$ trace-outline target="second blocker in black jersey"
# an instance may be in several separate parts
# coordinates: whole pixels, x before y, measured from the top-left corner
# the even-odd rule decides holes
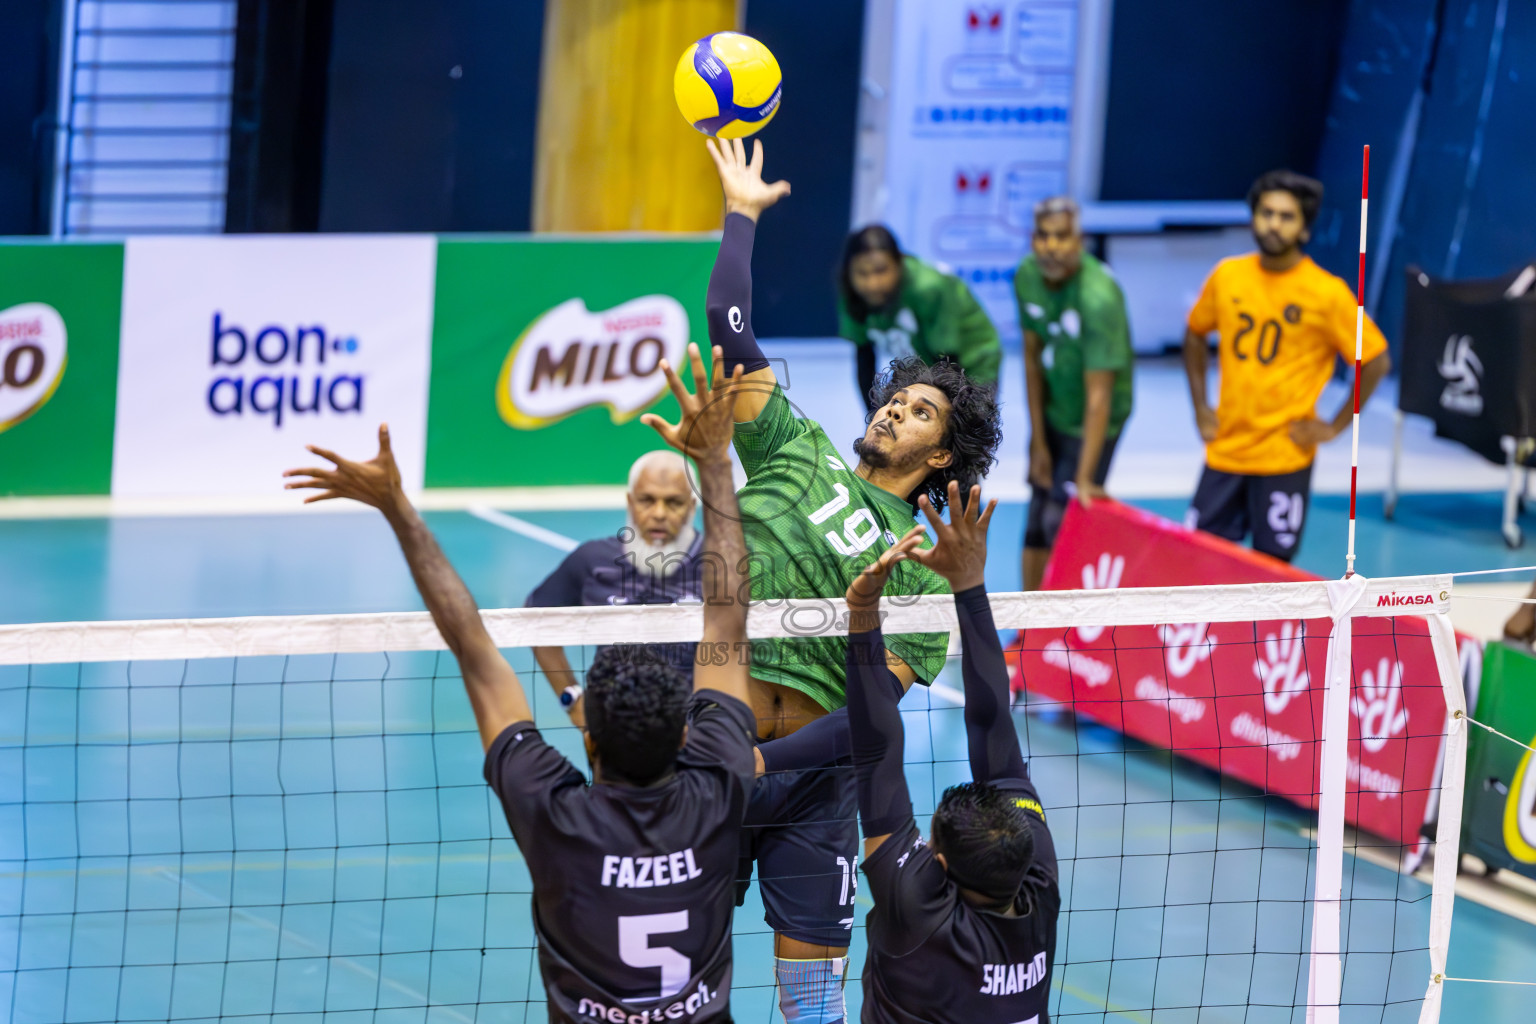
[[[869,952],[863,977],[864,1003],[862,1018],[866,1024],[937,1024],[1046,1024],[1060,900],[1055,849],[1033,785],[1026,779],[998,779],[993,784],[1012,793],[1025,810],[1034,839],[1034,857],[1014,905],[1017,917],[979,909],[962,900],[957,885],[940,865],[910,818],[867,859],[864,868],[875,903],[867,922]],[[909,1011],[916,1007],[929,1008],[922,1017]]]

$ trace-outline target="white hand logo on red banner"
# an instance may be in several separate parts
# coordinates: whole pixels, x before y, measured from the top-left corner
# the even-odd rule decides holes
[[[1401,695],[1402,664],[1382,657],[1374,674],[1369,668],[1362,673],[1356,696],[1351,699],[1351,710],[1360,722],[1360,736],[1363,749],[1372,753],[1381,751],[1390,739],[1405,730],[1409,717],[1407,709],[1402,706]]]
[[[1263,687],[1265,709],[1274,715],[1284,711],[1294,696],[1309,689],[1309,676],[1302,662],[1304,651],[1304,631],[1301,625],[1287,621],[1282,623],[1280,635],[1266,634],[1262,649],[1253,665],[1253,671]]]
[[[1188,623],[1157,626],[1157,633],[1166,649],[1166,661],[1169,671],[1177,678],[1187,677],[1198,663],[1210,658],[1212,641],[1207,635],[1208,623]]]
[[[1096,563],[1090,562],[1082,567],[1081,575],[1084,590],[1118,589],[1124,572],[1125,562],[1124,557],[1106,552],[1100,554]],[[1085,643],[1094,643],[1103,633],[1106,627],[1098,626],[1081,626],[1076,628],[1080,639]]]

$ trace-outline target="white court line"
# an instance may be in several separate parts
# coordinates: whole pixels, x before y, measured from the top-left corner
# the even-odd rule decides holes
[[[958,706],[962,706],[966,703],[962,692],[946,684],[935,682],[928,687],[930,693]]]
[[[565,552],[572,552],[579,546],[579,542],[560,534],[506,513],[483,505],[472,505],[467,508],[469,514],[494,525],[537,541]]]
[[[0,498],[0,520],[15,519],[277,515],[328,513],[366,513],[368,509],[351,501],[328,501],[305,506],[293,492],[278,491],[268,495],[142,497],[78,496]],[[420,511],[463,511],[474,505],[489,505],[522,511],[624,509],[627,487],[621,484],[499,488],[435,488],[407,495]]]

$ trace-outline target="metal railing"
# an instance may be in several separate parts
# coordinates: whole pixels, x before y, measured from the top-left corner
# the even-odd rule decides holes
[[[52,226],[53,236],[216,233],[223,231],[237,6],[235,0],[65,0],[61,62],[61,114],[56,147]]]

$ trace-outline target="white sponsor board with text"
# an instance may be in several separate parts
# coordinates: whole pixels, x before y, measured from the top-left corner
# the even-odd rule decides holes
[[[351,458],[370,459],[377,449],[377,426],[388,422],[405,487],[419,490],[423,479],[436,250],[434,236],[234,237],[129,239],[126,249],[112,494],[120,496],[191,495],[282,495],[282,470],[316,464],[304,446],[313,443]]]

